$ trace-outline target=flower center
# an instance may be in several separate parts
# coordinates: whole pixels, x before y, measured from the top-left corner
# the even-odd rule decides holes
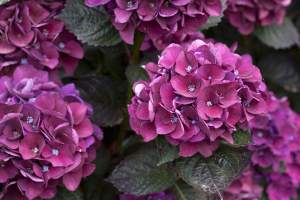
[[[171,120],[171,124],[172,122],[173,124],[177,123],[178,119],[177,116],[173,115],[171,118],[170,122]]]
[[[52,149],[52,153],[54,156],[58,156],[59,154],[59,150],[57,149]]]
[[[239,71],[238,70],[234,70],[234,73],[237,77],[239,75]]]
[[[28,124],[32,124],[34,121],[33,117],[32,116],[28,116],[26,119],[26,121]]]
[[[46,165],[45,164],[42,168],[43,173],[44,172],[48,172],[49,171],[49,167]]]
[[[22,64],[23,65],[28,64],[28,60],[26,58],[22,58],[20,62],[20,64]]]
[[[60,42],[58,46],[59,46],[60,49],[64,49],[65,48],[65,44],[62,42]]]
[[[39,152],[39,148],[38,147],[34,147],[32,150],[33,153],[36,154]]]
[[[209,108],[210,107],[214,104],[210,101],[207,101],[206,104]]]
[[[196,90],[196,86],[193,84],[192,84],[188,86],[188,91],[190,92],[194,92]]]
[[[257,133],[258,137],[263,137],[263,133],[261,132],[259,132]]]
[[[127,8],[132,8],[133,6],[133,2],[132,1],[128,1],[127,4]]]
[[[192,70],[192,66],[189,65],[185,68],[186,72],[190,73]]]
[[[212,76],[208,76],[208,80],[212,80]]]

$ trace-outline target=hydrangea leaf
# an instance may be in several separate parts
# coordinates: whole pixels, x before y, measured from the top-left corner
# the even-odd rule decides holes
[[[155,149],[154,145],[146,145],[141,149],[125,158],[114,170],[108,180],[110,182],[120,191],[126,193],[139,196],[157,192],[162,191],[173,186],[176,181],[176,173],[169,169],[168,165],[162,165],[158,167],[156,164],[159,160],[159,156],[156,149]]]
[[[259,62],[260,67],[261,66],[263,74],[265,75],[264,77],[271,82],[283,88],[287,91],[296,93],[300,91],[300,74],[299,65],[295,59],[291,55],[284,53],[280,52],[282,53],[273,53],[266,56]]]
[[[129,66],[128,66],[125,73],[126,73],[126,76],[131,85],[135,82],[139,80],[146,80],[148,77],[146,72],[144,68],[140,66],[131,65]]]
[[[11,0],[0,0],[0,5],[3,5],[9,2]]]
[[[235,147],[244,147],[250,144],[251,142],[251,134],[247,131],[238,130],[233,133],[234,144],[232,145]]]
[[[92,104],[94,112],[93,113],[93,121],[101,126],[106,127],[114,126],[119,124],[123,121],[123,117],[124,112],[123,110],[126,104],[126,89],[127,85],[125,81],[121,81],[113,80],[111,78],[104,76],[87,76],[89,77],[82,78],[75,81],[80,91],[81,96],[87,101]]]
[[[222,11],[220,16],[210,16],[207,21],[201,28],[201,30],[205,30],[216,26],[220,23],[221,23],[222,19],[224,16],[224,12],[227,8],[227,0],[221,0],[222,6]]]
[[[177,200],[215,200],[219,198],[216,198],[216,195],[207,193],[201,190],[198,190],[187,184],[183,182],[180,182],[175,185],[173,189],[173,194],[175,195],[176,199]]]
[[[259,39],[262,42],[268,46],[272,47],[276,49],[283,49],[288,48],[294,45],[299,45],[300,43],[300,37],[299,33],[297,29],[293,23],[289,18],[285,18],[283,24],[279,25],[273,25],[261,27],[259,27],[255,30],[255,34]]]
[[[217,194],[221,197],[221,192],[227,187],[228,187],[233,180],[240,175],[242,171],[248,164],[250,160],[250,153],[246,149],[240,148],[223,148],[225,147],[219,149],[214,155],[208,158],[205,158],[199,155],[194,156],[190,158],[184,158],[179,160],[176,165],[180,177],[188,184],[192,186],[197,190],[201,190],[207,193]]]
[[[59,189],[56,196],[53,200],[84,200],[83,193],[79,190],[73,191],[69,191],[66,189],[63,188]]]
[[[64,21],[68,30],[75,34],[78,39],[82,42],[94,46],[112,46],[118,44],[121,40],[117,30],[115,30],[112,24],[109,16],[102,7],[90,8],[85,5],[82,0],[67,0],[64,8],[62,12],[59,16],[60,19]]]
[[[157,163],[157,166],[163,165],[163,164],[174,161],[175,159],[179,158],[179,152],[178,148],[170,144],[163,138],[159,137],[156,141],[156,147],[159,155],[159,159]]]

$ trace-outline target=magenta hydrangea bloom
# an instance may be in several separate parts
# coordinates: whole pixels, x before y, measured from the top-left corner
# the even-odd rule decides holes
[[[120,200],[175,200],[175,198],[168,192],[161,192],[157,193],[144,196],[136,197],[138,196],[128,195],[122,195],[120,196]]]
[[[265,114],[267,110],[266,103],[265,87],[263,83],[259,69],[253,65],[250,55],[241,56],[235,53],[225,45],[221,43],[206,42],[202,40],[196,40],[188,45],[170,44],[162,53],[157,64],[153,63],[148,63],[145,67],[150,77],[150,81],[139,81],[134,84],[133,89],[135,94],[128,108],[130,116],[130,123],[133,130],[138,134],[142,136],[145,142],[153,140],[159,135],[163,136],[171,143],[180,147],[180,156],[192,156],[198,152],[207,157],[211,155],[218,148],[220,140],[225,140],[230,143],[233,143],[232,133],[239,128],[248,129],[248,123],[257,116]]]
[[[113,24],[120,33],[121,36],[124,41],[129,44],[133,44],[134,40],[134,32],[139,31],[145,33],[147,37],[149,37],[155,46],[159,48],[165,37],[171,38],[173,34],[180,38],[192,33],[197,32],[201,26],[205,23],[210,16],[221,16],[222,8],[221,0],[201,0],[197,1],[189,0],[109,0],[86,0],[86,5],[91,6],[106,5],[107,10],[110,11],[113,17]]]
[[[39,70],[29,65],[23,65],[17,67],[12,76],[3,76],[0,80],[0,159],[0,184],[3,186],[0,195],[0,199],[35,199],[37,198],[48,199],[55,197],[57,186],[63,185],[69,190],[73,191],[79,186],[81,179],[91,174],[95,168],[95,164],[92,163],[96,156],[96,147],[98,147],[102,138],[102,130],[93,124],[90,119],[92,108],[79,97],[79,93],[72,84],[61,87],[49,80],[49,76],[47,72]]]
[[[18,0],[13,0],[8,3],[0,6],[0,70],[21,64],[30,64],[40,69],[53,70],[63,67],[66,73],[73,73],[79,60],[83,57],[83,50],[80,44],[76,41],[75,37],[64,29],[64,23],[56,18],[57,14],[63,7],[64,1],[29,0],[20,1]]]
[[[287,7],[290,5],[292,0],[266,0],[268,1],[262,0],[228,0],[228,7],[226,11],[226,15],[229,21],[234,27],[238,28],[239,32],[246,35],[253,32],[256,25],[264,26],[273,24],[273,23],[277,24],[281,24],[283,22]]]

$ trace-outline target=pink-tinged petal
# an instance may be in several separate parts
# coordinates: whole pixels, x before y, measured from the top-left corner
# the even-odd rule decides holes
[[[24,192],[26,197],[31,200],[36,198],[42,193],[43,189],[43,184],[39,183],[36,183],[28,179],[19,179],[17,182],[17,184],[20,189],[20,190]]]
[[[156,129],[153,123],[144,123],[141,125],[140,132],[138,132],[143,138],[144,141],[147,142],[154,140],[157,136]]]
[[[184,6],[192,2],[192,0],[170,0],[170,1],[173,5],[180,6]]]
[[[27,4],[29,11],[28,10],[29,16],[29,17],[32,23],[36,25],[40,23],[47,18],[50,14],[47,10],[42,7],[41,4],[34,2],[36,1],[30,0],[32,1],[28,1]]]
[[[83,167],[83,169],[82,173],[83,175],[81,176],[85,177],[89,176],[95,171],[96,167],[97,166],[93,163],[87,163],[89,164],[85,164]]]
[[[181,137],[185,134],[185,130],[183,125],[181,121],[179,121],[177,125],[175,130],[170,134],[170,137],[174,139],[178,139],[183,138]]]
[[[20,153],[25,160],[31,159],[36,157],[40,155],[41,151],[42,152],[45,145],[45,141],[43,137],[37,133],[30,133],[32,134],[27,134],[21,141],[19,148]]]
[[[219,146],[219,143],[218,142],[214,142],[210,143],[211,142],[202,141],[204,142],[201,142],[197,145],[199,145],[198,150],[198,152],[204,156],[205,157],[210,157],[213,153]]]
[[[4,40],[0,40],[0,54],[9,54],[15,51],[16,49],[16,47],[10,44],[6,41]]]
[[[53,40],[57,38],[62,32],[64,28],[64,23],[62,21],[58,20],[51,20],[49,23],[41,27],[40,28],[44,36]]]
[[[134,40],[135,27],[131,24],[127,24],[125,28],[121,30],[119,30],[120,35],[123,40],[128,44],[133,44]]]
[[[82,172],[83,171],[79,170],[76,172],[71,172],[63,176],[63,183],[67,189],[71,191],[75,191],[78,187],[82,178]]]
[[[77,125],[82,122],[87,115],[87,112],[88,108],[85,104],[76,102],[72,102],[74,103],[70,103],[69,106],[74,123],[75,124]]]
[[[95,7],[100,5],[104,5],[111,1],[112,0],[85,0],[85,4],[91,7]]]
[[[197,152],[198,154],[199,148],[199,144],[197,143],[182,143],[179,145],[180,149],[179,155],[183,157],[190,157],[196,154]]]
[[[147,120],[151,119],[149,117],[149,113],[148,104],[146,103],[141,103],[137,105],[136,112],[136,117],[141,120]]]
[[[161,103],[162,101],[163,106],[169,110],[173,110],[174,106],[173,101],[174,100],[176,96],[172,87],[170,83],[165,83],[167,84],[163,84],[160,89]]]
[[[171,44],[162,52],[162,56],[160,58],[158,62],[158,65],[166,68],[169,69],[174,66],[177,58],[179,54],[182,50],[182,47],[180,45],[176,44]]]
[[[59,43],[58,46],[60,51],[65,53],[74,58],[81,59],[83,58],[84,54],[84,53],[83,49],[79,43],[75,41],[69,41],[65,44],[63,43]]]
[[[129,20],[132,14],[132,12],[131,11],[127,11],[122,9],[116,8],[115,10],[114,8],[114,13],[116,17],[115,20],[118,23],[127,23]]]
[[[155,125],[157,133],[158,134],[162,134],[162,135],[171,133],[172,132],[176,129],[177,124],[177,120],[180,120],[174,114],[170,113],[167,111],[161,108],[159,109],[158,109],[157,113],[155,116]]]
[[[62,65],[64,69],[66,74],[69,75],[73,75],[78,65],[79,61],[79,60],[66,54],[62,54],[64,55],[60,55],[60,59],[61,65]]]
[[[93,133],[93,126],[91,122],[88,118],[85,118],[82,122],[74,127],[78,134],[81,138],[85,138],[92,135]]]
[[[202,66],[199,68],[199,76],[203,79],[210,82],[215,83],[213,82],[218,82],[224,79],[225,75],[225,71],[220,67],[217,65],[211,64],[207,64]]]
[[[192,75],[189,75],[185,76],[173,76],[170,81],[172,86],[177,93],[185,97],[197,97],[199,91],[201,86],[201,82],[193,76]]]
[[[26,47],[34,38],[34,32],[32,31],[27,32],[29,33],[23,33],[17,25],[11,25],[8,32],[8,38],[10,42],[14,45],[18,47]]]
[[[206,0],[205,3],[206,5],[204,7],[205,10],[209,15],[214,16],[220,16],[222,11],[222,4],[220,0]]]
[[[300,166],[297,164],[288,164],[286,167],[286,171],[287,173],[290,177],[294,185],[299,185],[300,181]]]

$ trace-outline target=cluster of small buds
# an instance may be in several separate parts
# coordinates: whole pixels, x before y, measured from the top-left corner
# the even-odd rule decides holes
[[[259,69],[253,65],[250,56],[241,56],[235,53],[225,45],[221,43],[206,42],[202,40],[196,40],[188,45],[170,44],[162,53],[157,64],[153,63],[148,63],[145,67],[150,77],[150,81],[139,81],[134,84],[133,89],[135,94],[129,107],[130,121],[132,129],[138,134],[141,135],[146,142],[153,140],[159,135],[163,136],[171,143],[175,145],[179,145],[181,156],[190,156],[199,153],[206,157],[211,156],[214,151],[218,148],[220,141],[225,140],[230,143],[234,143],[232,133],[239,129],[248,129],[250,121],[257,116],[263,115],[267,112],[266,103],[265,86],[262,81],[261,75]]]

